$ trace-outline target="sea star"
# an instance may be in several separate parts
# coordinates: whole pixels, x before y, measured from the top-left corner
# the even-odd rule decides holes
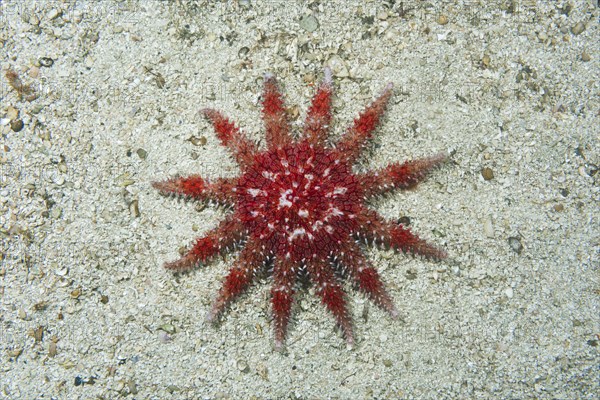
[[[213,200],[233,206],[233,211],[217,227],[198,239],[190,250],[179,260],[164,264],[167,269],[178,272],[189,270],[221,253],[243,244],[239,257],[227,275],[206,319],[213,322],[227,305],[249,286],[259,272],[272,265],[273,286],[271,290],[276,349],[280,349],[284,343],[298,277],[307,275],[315,286],[315,292],[340,325],[349,345],[353,344],[353,332],[345,294],[339,281],[339,277],[351,277],[356,287],[396,319],[398,313],[376,270],[363,255],[358,241],[372,243],[437,260],[447,257],[445,252],[430,245],[401,224],[387,221],[365,205],[368,199],[394,189],[412,189],[433,169],[447,159],[446,154],[390,165],[380,170],[366,173],[353,173],[352,168],[365,144],[380,121],[392,93],[392,83],[387,85],[380,96],[359,115],[339,142],[334,145],[326,142],[332,115],[331,105],[333,89],[331,69],[325,67],[325,78],[318,88],[309,108],[300,140],[293,139],[283,100],[274,76],[268,73],[265,77],[262,110],[266,133],[267,149],[261,150],[231,121],[214,108],[201,111],[208,118],[222,143],[229,148],[242,170],[241,176],[208,181],[199,176],[179,177],[152,184],[163,194],[172,194],[200,200]]]

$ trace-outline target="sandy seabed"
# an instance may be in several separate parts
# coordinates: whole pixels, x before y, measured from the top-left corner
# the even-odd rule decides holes
[[[0,129],[0,262],[0,397],[10,399],[291,399],[598,398],[600,335],[600,195],[600,38],[597,1],[307,1],[123,1],[3,1],[0,5],[0,41],[2,45]],[[294,125],[298,131],[325,64],[333,67],[335,87],[333,140],[389,81],[394,83],[395,93],[376,138],[356,169],[364,170],[448,150],[452,160],[414,191],[393,193],[370,204],[389,220],[409,216],[414,230],[449,253],[449,259],[437,263],[369,247],[364,252],[381,273],[402,317],[395,321],[347,285],[357,344],[349,350],[331,318],[310,289],[299,291],[285,351],[274,352],[269,301],[270,277],[259,281],[227,311],[216,327],[204,318],[236,253],[180,277],[163,269],[162,264],[178,257],[180,249],[222,220],[228,210],[160,197],[149,183],[175,175],[200,174],[209,178],[239,175],[239,168],[197,110],[208,105],[224,111],[264,147],[260,108],[262,78],[267,71],[278,75]]]

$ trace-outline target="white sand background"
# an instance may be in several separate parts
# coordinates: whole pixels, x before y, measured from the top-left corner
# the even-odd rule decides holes
[[[171,2],[125,1],[2,1],[0,20],[1,65],[0,230],[0,397],[10,399],[250,399],[597,398],[600,375],[599,177],[600,153],[600,35],[596,0],[536,1],[532,0],[349,2],[256,0]],[[357,169],[362,170],[451,150],[452,160],[411,193],[398,192],[370,204],[389,220],[409,215],[414,231],[449,252],[449,259],[438,263],[366,247],[367,257],[377,266],[402,316],[395,321],[347,285],[357,344],[350,350],[310,287],[300,292],[284,353],[274,352],[269,301],[270,279],[262,279],[230,307],[217,327],[205,322],[205,315],[236,253],[189,273],[176,277],[161,266],[178,257],[180,249],[222,220],[227,210],[161,197],[149,183],[177,174],[199,173],[206,177],[235,176],[240,170],[197,110],[208,105],[223,110],[264,146],[259,100],[263,75],[269,71],[278,75],[297,132],[325,64],[334,67],[336,92],[333,137],[338,138],[356,115],[390,81],[396,92],[373,144]],[[39,94],[36,100],[20,99],[3,75],[11,68]],[[490,167],[494,178],[485,181],[481,169]],[[16,110],[25,127],[17,133],[15,118]]]

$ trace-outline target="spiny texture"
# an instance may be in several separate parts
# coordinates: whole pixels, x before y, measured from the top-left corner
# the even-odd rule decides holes
[[[447,256],[445,252],[430,245],[402,225],[385,220],[366,205],[368,199],[394,189],[407,189],[415,186],[446,159],[446,155],[440,154],[429,158],[394,164],[380,170],[361,174],[352,173],[352,166],[380,121],[392,93],[392,85],[388,84],[381,95],[359,115],[337,145],[328,145],[327,140],[331,119],[332,83],[331,71],[326,67],[324,80],[319,86],[308,111],[301,139],[293,140],[283,100],[274,76],[266,75],[263,96],[263,117],[266,129],[267,149],[260,149],[232,122],[216,110],[206,109],[202,111],[212,124],[218,137],[240,165],[243,174],[237,178],[221,178],[210,182],[198,176],[178,178],[152,184],[163,194],[173,194],[201,200],[212,200],[232,206],[234,211],[218,226],[201,237],[181,259],[166,264],[166,268],[178,272],[187,270],[204,263],[239,244],[243,247],[236,262],[227,275],[208,315],[209,320],[214,321],[229,303],[247,288],[261,271],[272,266],[273,286],[271,291],[276,347],[281,348],[284,342],[299,276],[308,276],[323,304],[333,315],[342,329],[349,344],[353,342],[352,324],[340,277],[348,277],[364,293],[395,318],[397,311],[377,271],[363,255],[359,242],[371,243],[438,260]]]

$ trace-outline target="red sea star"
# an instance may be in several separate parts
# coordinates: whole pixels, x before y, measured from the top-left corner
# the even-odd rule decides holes
[[[233,206],[234,211],[216,228],[197,240],[191,249],[181,259],[165,264],[166,268],[177,272],[188,270],[243,242],[244,246],[237,260],[225,279],[222,287],[208,315],[208,320],[214,321],[227,305],[248,287],[257,273],[272,264],[273,285],[271,290],[276,348],[282,348],[291,312],[296,282],[300,275],[307,275],[315,286],[318,295],[340,325],[349,344],[353,342],[352,324],[347,307],[347,301],[338,276],[350,277],[358,288],[395,318],[398,314],[376,270],[365,258],[358,243],[359,239],[433,259],[443,259],[447,253],[428,244],[402,225],[387,221],[365,205],[367,199],[394,189],[407,189],[416,186],[428,173],[446,159],[445,153],[424,159],[392,164],[380,170],[361,174],[353,173],[352,168],[366,142],[379,123],[392,92],[392,85],[388,84],[381,95],[361,113],[337,145],[331,145],[326,142],[331,120],[332,78],[330,69],[326,67],[324,80],[320,85],[308,111],[301,138],[296,142],[292,137],[282,97],[273,75],[265,76],[263,99],[263,117],[266,129],[267,149],[261,150],[232,122],[216,110],[206,109],[202,111],[212,123],[218,137],[230,150],[241,167],[242,176],[208,181],[199,176],[181,177],[153,184],[162,194],[173,194],[201,200],[213,200]]]

